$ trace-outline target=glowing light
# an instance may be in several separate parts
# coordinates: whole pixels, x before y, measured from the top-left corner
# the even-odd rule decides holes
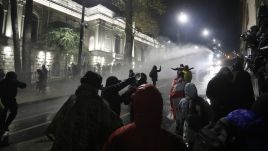
[[[204,37],[208,37],[210,34],[209,30],[208,29],[204,29],[202,32],[202,34]]]
[[[10,57],[12,53],[12,50],[10,46],[5,46],[3,50],[5,55],[8,57]]]
[[[213,40],[214,44],[216,41],[216,39],[214,37]]]
[[[90,51],[94,50],[95,46],[95,41],[93,36],[92,35],[89,39],[89,51]]]
[[[199,49],[199,47],[197,46],[193,47],[196,49]]]
[[[189,19],[188,15],[183,12],[181,12],[178,17],[180,23],[184,24],[188,22],[189,20]]]
[[[230,56],[227,56],[228,59],[230,59]]]
[[[11,39],[12,33],[11,27],[10,29],[9,27],[6,31],[6,35],[5,33],[6,37],[10,37]]]
[[[219,59],[216,64],[216,65],[220,66],[222,63]]]
[[[218,47],[221,47],[221,44],[219,42]]]
[[[206,98],[206,100],[210,106],[211,102],[209,98]]]
[[[217,56],[218,59],[220,56],[220,54],[215,55]]]

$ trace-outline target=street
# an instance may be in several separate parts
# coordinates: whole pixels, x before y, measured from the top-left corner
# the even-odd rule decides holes
[[[49,125],[55,114],[66,100],[68,99],[68,95],[64,97],[58,98],[50,100],[34,102],[32,103],[21,104],[19,107],[18,115],[15,120],[10,127],[10,143],[15,144],[20,142],[29,140],[44,136],[44,131],[48,125]],[[171,87],[172,78],[160,78],[157,84],[158,88],[162,94],[164,100],[163,117],[163,127],[169,131],[174,132],[175,128],[174,120],[173,122],[167,118],[170,108],[168,94]],[[205,95],[205,91],[207,83],[212,73],[208,71],[197,72],[196,73],[194,69],[193,74],[193,81],[197,86],[200,95]],[[123,119],[124,123],[128,123],[128,106],[122,105],[121,119]],[[148,82],[151,83],[150,79],[148,79]],[[160,75],[161,77],[161,72]]]

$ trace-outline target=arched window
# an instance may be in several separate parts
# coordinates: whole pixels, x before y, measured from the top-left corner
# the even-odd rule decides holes
[[[93,51],[95,48],[95,43],[94,36],[91,36],[89,39],[89,51]]]

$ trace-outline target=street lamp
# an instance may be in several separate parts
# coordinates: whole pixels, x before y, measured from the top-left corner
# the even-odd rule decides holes
[[[204,29],[202,32],[202,34],[204,37],[208,37],[210,34],[209,30],[208,29]]]
[[[183,12],[181,12],[178,17],[179,22],[183,24],[187,23],[189,20],[189,19],[188,15]]]

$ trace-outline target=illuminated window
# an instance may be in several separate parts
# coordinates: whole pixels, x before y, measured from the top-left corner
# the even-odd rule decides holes
[[[90,51],[94,50],[95,46],[95,43],[94,36],[91,36],[89,39],[89,49]]]

